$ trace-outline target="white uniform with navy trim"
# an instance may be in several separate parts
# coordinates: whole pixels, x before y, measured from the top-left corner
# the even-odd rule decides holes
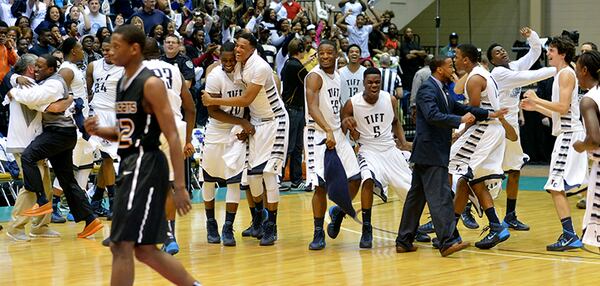
[[[154,59],[150,60],[144,60],[143,65],[155,74],[155,76],[162,80],[165,85],[170,105],[175,118],[176,127],[178,132],[181,146],[183,148],[186,143],[186,123],[183,119],[183,116],[181,110],[182,103],[181,96],[181,91],[183,84],[182,75],[178,68],[173,65],[158,59]],[[168,143],[164,134],[161,134],[160,139],[161,143],[160,148],[165,154],[169,162],[169,180],[174,181],[174,171],[170,155]]]
[[[117,83],[124,73],[124,68],[111,64],[106,63],[105,59],[100,59],[89,64],[93,67],[93,84],[92,89],[93,97],[90,106],[98,120],[99,127],[107,127],[116,126],[117,122],[115,109],[116,105],[116,97]],[[117,152],[118,148],[118,142],[110,141],[97,136],[91,136],[89,140],[97,149],[107,154],[113,159],[118,158]]]
[[[203,172],[200,174],[205,182],[214,182],[220,180],[230,180],[234,177],[240,175],[244,167],[246,151],[246,143],[237,139],[236,134],[242,131],[242,127],[232,124],[222,122],[214,118],[209,117],[204,136],[204,142],[201,148],[201,164],[202,170],[209,176],[203,176]],[[207,76],[205,90],[211,94],[218,94],[223,98],[228,98],[240,96],[243,92],[243,86],[233,83],[233,74],[227,74],[220,66],[213,69]],[[244,108],[240,107],[224,106],[218,106],[222,111],[236,117],[242,118],[244,114]]]
[[[339,71],[340,80],[341,86],[340,84],[341,99],[340,99],[342,106],[352,97],[356,94],[364,90],[363,79],[364,75],[365,67],[361,65],[357,71],[353,73],[349,70],[348,66],[343,67]]]
[[[552,112],[552,134],[557,137],[555,141],[550,163],[550,173],[544,189],[558,191],[568,191],[573,188],[581,186],[587,182],[587,158],[585,153],[579,153],[574,150],[573,143],[585,140],[585,132],[582,124],[580,120],[580,114],[579,105],[580,99],[577,88],[574,88],[571,95],[571,101],[568,113],[563,115],[556,112]],[[574,70],[568,67],[560,70],[554,77],[554,82],[552,88],[552,102],[558,102],[560,99],[560,90],[559,81],[560,75],[564,72],[571,73],[575,81],[575,87],[579,86]]]
[[[478,122],[472,126],[452,145],[450,155],[449,173],[455,176],[462,176],[468,179],[477,182],[489,179],[503,178],[502,160],[498,158],[503,158],[505,147],[505,130],[497,119],[491,119],[486,121]],[[469,80],[476,75],[482,76],[486,81],[486,90],[482,91],[480,97],[480,105],[479,107],[493,112],[499,109],[500,105],[497,86],[488,71],[482,67],[478,65],[470,73],[465,84],[465,95],[468,97],[466,86]]]
[[[600,247],[600,166],[600,148],[588,153],[589,157],[592,162],[592,167],[590,172],[586,202],[586,208],[583,220],[583,228],[585,232],[582,238],[582,242],[589,245]],[[597,86],[587,92],[584,96],[593,99],[600,111],[600,88]]]
[[[345,134],[342,133],[340,117],[340,113],[342,106],[340,100],[340,77],[336,70],[333,75],[327,73],[318,66],[310,71],[307,76],[315,74],[321,77],[322,81],[322,85],[319,94],[319,109],[323,115],[324,119],[333,131],[336,144],[335,148],[348,178],[358,175],[360,171],[356,157],[352,148]],[[321,185],[319,181],[324,182],[324,159],[326,147],[324,143],[326,136],[326,132],[313,120],[308,111],[308,104],[305,97],[305,109],[306,123],[304,135],[305,154],[307,158],[306,163],[306,177],[307,185],[314,187]],[[305,91],[306,89],[306,79],[305,81]]]
[[[394,112],[392,104],[391,96],[388,92],[380,91],[378,100],[375,104],[371,104],[366,101],[363,96],[363,92],[358,93],[351,98],[353,110],[353,116],[356,121],[357,125],[356,129],[360,135],[358,142],[360,148],[358,154],[358,159],[361,172],[361,177],[363,182],[371,178],[374,182],[374,193],[380,197],[383,201],[387,201],[388,193],[388,187],[398,192],[401,198],[405,198],[407,193],[411,186],[412,172],[401,150],[397,148],[393,137],[392,128],[392,124],[394,117]]]
[[[242,68],[242,63],[238,62],[235,69],[234,76],[234,83],[242,84],[245,88],[250,83],[262,86],[259,92],[253,101],[249,106],[251,121],[250,123],[255,127],[255,133],[249,138],[248,149],[248,175],[258,175],[265,172],[276,174],[280,174],[286,158],[288,140],[289,124],[289,118],[283,102],[277,91],[273,75],[273,71],[269,64],[260,57],[255,50]]]

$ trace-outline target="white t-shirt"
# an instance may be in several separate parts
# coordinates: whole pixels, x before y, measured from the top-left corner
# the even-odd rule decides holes
[[[354,44],[358,45],[361,49],[361,58],[366,58],[370,56],[368,44],[369,35],[373,30],[373,25],[365,25],[359,29],[354,25],[348,25],[348,38],[350,45]]]
[[[342,14],[346,14],[346,12],[350,9],[352,10],[352,14],[347,16],[346,19],[346,23],[349,25],[353,26],[355,25],[357,16],[362,12],[362,6],[359,2],[359,1],[354,2],[356,3],[346,2],[344,6],[341,10]]]

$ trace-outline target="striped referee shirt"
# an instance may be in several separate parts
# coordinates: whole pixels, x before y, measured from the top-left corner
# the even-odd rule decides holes
[[[396,95],[396,89],[403,86],[402,85],[401,79],[398,73],[398,69],[396,68],[380,68],[380,69],[382,76],[382,90],[387,92],[394,96],[402,96],[400,95]]]

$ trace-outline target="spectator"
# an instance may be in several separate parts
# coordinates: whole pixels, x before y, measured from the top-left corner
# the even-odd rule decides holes
[[[337,69],[339,73],[341,69],[347,66],[348,62],[346,57],[340,56],[337,60]]]
[[[374,29],[378,28],[381,24],[380,18],[373,9],[369,7],[369,10],[372,12],[376,19],[375,23],[371,25],[365,25],[366,21],[366,14],[362,14],[357,16],[355,25],[348,25],[343,23],[343,20],[351,14],[348,12],[335,24],[343,30],[347,30],[349,43],[358,45],[362,49],[361,58],[368,58],[370,57],[368,41],[369,39],[369,35]]]
[[[282,4],[284,9],[286,10],[287,14],[287,18],[291,20],[295,19],[297,14],[301,11],[303,10],[302,6],[297,2],[294,0],[287,0],[283,3]]]
[[[341,10],[342,14],[349,14],[346,18],[346,23],[350,26],[355,26],[358,14],[359,15],[363,13],[363,11],[367,11],[367,7],[362,0],[342,0],[337,4]]]
[[[133,16],[130,21],[132,25],[136,26],[137,27],[143,31],[145,34],[144,22],[141,17],[137,16]]]
[[[283,85],[282,98],[289,116],[290,123],[288,149],[287,151],[290,169],[289,171],[291,184],[292,189],[304,188],[302,182],[302,166],[303,144],[303,131],[305,123],[304,98],[304,80],[308,72],[301,61],[304,57],[305,49],[305,45],[300,39],[293,39],[289,44],[288,49],[289,57],[284,66],[281,73],[282,85]]]
[[[269,41],[271,33],[268,28],[261,26],[259,26],[259,43],[261,46],[263,50],[263,55],[265,59],[269,64],[271,68],[275,68],[275,59],[277,51],[277,48],[271,44],[270,43]]]
[[[409,27],[407,27],[404,32],[403,41],[401,47],[400,59],[400,63],[402,71],[402,83],[404,88],[405,98],[408,98],[408,94],[412,88],[412,81],[416,72],[419,68],[423,66],[423,59],[428,54],[421,48],[419,44],[414,41],[414,37],[412,29]]]
[[[424,66],[415,73],[413,80],[410,99],[410,103],[411,113],[413,117],[416,115],[416,98],[417,92],[420,87],[431,75],[431,69],[429,68],[429,64],[433,58],[433,55],[428,55],[424,61]]]
[[[287,19],[287,11],[283,6],[282,0],[271,0],[269,6],[269,8],[275,11],[277,19],[277,21],[279,21],[283,19]]]
[[[0,20],[0,82],[11,68],[11,67],[15,65],[19,57],[16,51],[16,44],[14,40],[7,38],[8,24]]]
[[[123,15],[121,14],[117,14],[115,18],[115,21],[114,26],[115,30],[119,27],[125,24],[125,19]]]
[[[111,33],[111,32],[108,28],[104,27],[102,27],[97,31],[96,35],[95,35],[98,42],[101,43],[107,38],[110,37]]]
[[[28,52],[38,56],[45,54],[49,54],[56,49],[50,45],[53,41],[53,38],[50,30],[46,29],[41,29],[39,32],[38,41],[34,45]]]
[[[16,26],[20,28],[23,33],[23,29],[28,28],[30,28],[30,23],[29,18],[28,18],[25,16],[21,16],[17,18],[16,22]]]
[[[17,53],[20,57],[21,56],[28,53],[29,47],[29,42],[24,38],[20,38],[17,42]]]
[[[6,22],[5,23],[9,26],[14,26],[17,20],[18,15],[14,15],[10,8],[15,5],[17,5],[11,0],[10,2],[8,1],[1,1],[0,6],[0,21]],[[25,6],[22,6],[23,10],[23,12],[25,12],[24,10]]]
[[[592,51],[592,50],[596,51],[598,50],[597,45],[592,42],[583,42],[580,48],[581,53],[587,52],[588,51]]]
[[[148,35],[150,37],[154,38],[157,42],[160,50],[164,49],[163,48],[164,34],[164,29],[162,25],[160,24],[156,24],[158,25],[153,26],[150,31]]]
[[[87,67],[88,63],[90,63],[94,61],[102,58],[102,56],[98,53],[97,53],[93,50],[93,46],[95,41],[95,37],[92,35],[84,35],[81,41],[84,53],[84,57],[82,63],[83,67]]]
[[[47,9],[46,16],[42,22],[35,28],[34,33],[39,34],[40,29],[50,29],[54,26],[58,27],[60,34],[62,35],[66,34],[64,26],[64,16],[61,10],[56,6],[52,6]]]
[[[70,37],[75,38],[79,40],[80,36],[78,32],[78,24],[75,22],[68,21],[65,23],[66,35],[62,38]]]
[[[394,12],[390,10],[387,10],[383,12],[381,16],[382,20],[382,24],[380,28],[381,31],[385,34],[389,34],[389,32],[390,26],[394,25],[395,26],[391,21],[395,16]]]
[[[46,16],[47,6],[46,1],[28,1],[27,4],[27,9],[25,15],[31,15],[30,18],[30,25],[31,29],[35,30],[40,23],[44,20]]]
[[[79,33],[82,35],[90,34],[94,35],[102,27],[106,27],[112,31],[113,29],[112,22],[109,17],[105,15],[100,12],[100,5],[99,0],[88,0],[89,15],[90,27],[88,30],[85,25],[81,25]]]
[[[63,37],[59,30],[58,26],[53,25],[51,28],[51,33],[53,41],[52,41],[51,45],[55,47],[60,47],[63,41]],[[53,7],[55,7],[54,5]]]
[[[453,32],[449,36],[449,41],[448,45],[441,49],[440,53],[442,56],[446,56],[452,58],[456,57],[455,56],[455,52],[456,48],[458,45],[458,41],[459,37],[458,34]]]
[[[155,8],[156,4],[156,0],[144,0],[142,9],[139,10],[132,15],[132,17],[136,16],[140,17],[143,21],[144,25],[144,31],[148,32],[156,25],[163,25],[165,28],[170,20],[165,13]]]

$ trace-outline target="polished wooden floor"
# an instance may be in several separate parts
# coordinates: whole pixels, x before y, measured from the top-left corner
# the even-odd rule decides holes
[[[228,247],[207,244],[203,208],[202,204],[195,204],[192,214],[177,221],[177,236],[182,250],[176,256],[194,276],[206,285],[313,285],[324,283],[331,285],[505,285],[509,284],[534,285],[597,285],[600,281],[600,256],[597,249],[590,249],[593,253],[582,250],[560,253],[545,252],[545,245],[555,241],[561,231],[550,197],[543,191],[523,191],[517,207],[520,220],[531,224],[532,230],[528,232],[512,232],[509,240],[492,250],[483,251],[473,247],[444,259],[427,244],[420,244],[417,253],[397,254],[394,247],[394,239],[402,209],[402,202],[393,199],[388,203],[373,207],[373,225],[390,232],[375,231],[374,249],[362,250],[358,248],[361,226],[347,219],[337,240],[328,239],[326,250],[316,252],[307,250],[312,236],[311,192],[283,196],[278,219],[279,239],[274,247],[260,247],[255,239],[242,238],[240,233],[250,221],[246,203],[241,204],[239,214],[235,222],[237,247]],[[109,249],[101,246],[102,234],[98,234],[94,239],[75,239],[82,225],[67,224],[52,226],[63,234],[61,239],[35,239],[30,242],[13,242],[3,234],[0,240],[0,285],[108,285],[110,276],[111,256]],[[168,285],[168,282],[144,265],[136,263],[136,285]],[[467,230],[461,225],[460,230],[464,240],[474,242],[480,239],[481,230]],[[573,208],[573,219],[580,234],[582,211]],[[497,202],[499,215],[504,213],[505,199],[503,193]],[[218,204],[219,222],[223,221],[224,211],[223,204]],[[573,206],[576,201],[574,197],[570,199]],[[106,226],[104,236],[109,232]]]

